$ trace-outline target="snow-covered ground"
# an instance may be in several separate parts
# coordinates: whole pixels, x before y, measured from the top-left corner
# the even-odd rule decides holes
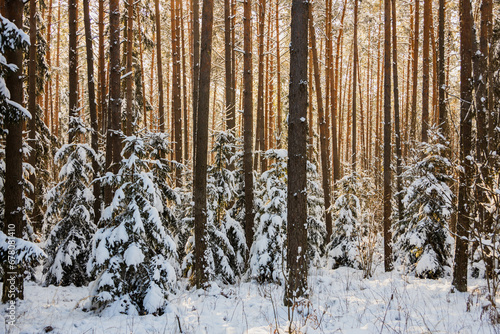
[[[282,305],[283,287],[275,285],[263,285],[247,282],[232,286],[213,286],[207,290],[182,290],[173,298],[166,313],[160,316],[131,316],[119,314],[103,314],[99,316],[83,310],[89,295],[89,288],[63,287],[42,287],[33,283],[26,283],[26,300],[18,305],[16,326],[3,326],[6,306],[0,306],[0,333],[87,333],[91,334],[138,333],[150,334],[179,333],[287,333],[290,325],[304,333],[499,333],[500,326],[493,326],[483,311],[485,280],[470,280],[468,293],[451,293],[451,279],[425,280],[404,276],[397,272],[389,273],[377,272],[371,279],[363,279],[361,271],[344,268],[335,270],[313,270],[309,279],[310,299],[301,303],[291,312]]]

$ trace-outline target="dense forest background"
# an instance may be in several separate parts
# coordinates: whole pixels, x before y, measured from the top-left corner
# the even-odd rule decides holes
[[[273,0],[180,1],[58,0],[0,0],[0,134],[0,210],[3,231],[0,237],[0,252],[3,263],[3,302],[23,298],[23,281],[38,279],[45,285],[93,285],[91,308],[99,312],[119,302],[121,311],[160,314],[183,276],[199,289],[214,281],[232,284],[242,279],[286,285],[284,304],[293,305],[299,297],[307,296],[307,268],[357,267],[369,278],[377,264],[422,278],[452,277],[455,290],[466,291],[469,276],[487,280],[489,309],[498,319],[497,302],[500,213],[500,23],[495,0],[431,1],[320,0],[313,2]],[[41,278],[35,274],[41,264],[44,272]]]

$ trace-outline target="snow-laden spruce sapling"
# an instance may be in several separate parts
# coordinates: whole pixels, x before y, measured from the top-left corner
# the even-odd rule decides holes
[[[63,145],[55,155],[55,165],[62,165],[58,176],[59,181],[46,195],[47,209],[45,215],[46,224],[53,227],[46,242],[46,252],[48,256],[44,264],[44,285],[50,284],[66,286],[73,284],[77,286],[87,285],[90,280],[86,268],[90,252],[90,242],[97,228],[94,223],[94,214],[93,204],[95,199],[91,187],[92,179],[94,174],[92,162],[96,157],[92,148],[88,144],[74,143]]]
[[[207,207],[206,242],[207,248],[205,253],[207,266],[206,270],[210,281],[219,281],[226,284],[233,284],[244,270],[245,262],[245,256],[247,251],[245,235],[241,223],[231,215],[235,211],[230,210],[237,197],[237,192],[239,188],[235,170],[229,169],[233,162],[236,140],[232,132],[219,131],[215,135],[214,147],[212,151],[214,155],[214,163],[208,168],[207,183]],[[189,274],[193,265],[194,237],[191,237],[188,242],[188,253],[183,264],[184,271]]]
[[[435,278],[442,277],[447,271],[451,264],[453,239],[449,230],[449,222],[453,209],[453,194],[449,186],[453,181],[452,177],[448,174],[452,166],[450,162],[443,154],[447,149],[440,133],[436,131],[429,131],[429,142],[421,142],[419,152],[423,152],[423,158],[411,165],[403,174],[408,184],[403,194],[404,215],[402,221],[398,223],[395,233],[396,247],[401,252],[400,257],[402,263],[406,265],[409,272],[420,278]]]
[[[102,184],[108,184],[116,189],[111,203],[104,209],[100,223],[102,227],[96,233],[92,241],[92,250],[87,270],[97,278],[92,286],[91,299],[91,308],[101,312],[108,309],[110,313],[143,314],[159,314],[163,312],[169,297],[176,289],[176,276],[177,260],[176,246],[163,215],[164,205],[161,201],[160,189],[154,181],[154,176],[150,168],[152,161],[148,159],[148,153],[151,149],[143,139],[135,136],[131,136],[124,139],[123,157],[118,174],[107,173],[102,179]]]
[[[281,284],[285,283],[286,261],[287,202],[287,151],[283,149],[272,149],[264,152],[264,158],[274,161],[268,170],[262,173],[259,179],[259,187],[256,192],[256,203],[257,211],[255,217],[255,228],[254,241],[250,251],[250,258],[249,277],[255,279],[260,283],[269,282],[273,282]]]
[[[320,177],[317,168],[317,166],[309,161],[307,161],[307,211],[308,209],[307,220],[308,246],[307,254],[310,265],[318,267],[318,268],[323,266],[326,231],[326,227],[324,217],[325,210],[324,205],[323,190],[321,186]]]

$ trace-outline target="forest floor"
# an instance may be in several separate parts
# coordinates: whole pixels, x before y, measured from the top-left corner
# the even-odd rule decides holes
[[[302,333],[500,333],[500,325],[492,325],[488,313],[484,311],[486,282],[482,280],[470,280],[468,293],[451,292],[451,278],[425,280],[403,275],[397,271],[385,274],[379,267],[372,278],[364,279],[362,271],[344,268],[334,270],[312,270],[309,280],[310,294],[308,301],[301,301],[291,311],[282,305],[283,287],[276,285],[260,285],[254,282],[244,282],[231,286],[213,286],[207,290],[181,290],[171,298],[167,312],[160,316],[132,316],[107,312],[99,316],[83,310],[89,298],[89,287],[42,287],[34,283],[26,283],[26,299],[17,306],[17,326],[3,326],[7,306],[0,306],[0,333],[59,333],[63,334],[78,333],[101,334],[128,333],[160,334],[167,333],[288,333],[290,326]]]

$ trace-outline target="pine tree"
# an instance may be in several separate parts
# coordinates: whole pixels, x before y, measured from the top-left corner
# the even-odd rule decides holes
[[[269,169],[261,174],[259,181],[260,186],[256,194],[256,202],[257,211],[255,217],[255,228],[254,241],[250,251],[250,262],[249,275],[260,283],[269,282],[284,283],[284,276],[286,268],[286,258],[287,204],[287,151],[282,149],[276,150],[269,150],[264,154],[265,158],[274,160]]]
[[[452,179],[447,173],[451,166],[451,162],[442,154],[448,148],[442,144],[445,140],[439,132],[433,129],[429,132],[429,142],[420,142],[420,149],[425,155],[423,159],[418,161],[405,172],[404,176],[409,184],[406,188],[403,195],[404,214],[396,232],[397,248],[401,250],[400,258],[409,271],[422,278],[436,278],[441,277],[449,270],[453,240],[449,232],[449,221],[453,208],[453,194],[449,187]]]
[[[115,175],[109,173],[101,179],[103,183],[117,187],[113,199],[103,212],[100,223],[103,227],[97,231],[92,242],[92,251],[87,269],[97,277],[92,294],[92,308],[101,311],[107,308],[113,313],[118,312],[130,314],[162,313],[169,295],[176,289],[176,245],[168,229],[168,225],[162,215],[165,208],[160,200],[159,191],[149,166],[152,162],[147,159],[147,154],[151,149],[142,138],[133,136],[125,138],[122,155],[126,157],[121,160],[119,172]]]
[[[95,199],[91,187],[94,173],[91,162],[96,159],[94,150],[86,144],[73,143],[65,145],[58,151],[55,157],[55,164],[62,164],[59,174],[59,182],[46,194],[47,208],[44,219],[48,223],[55,220],[56,224],[50,233],[46,245],[46,251],[48,258],[44,264],[45,284],[50,284],[66,286],[72,284],[78,286],[87,285],[90,279],[87,273],[86,266],[89,258],[90,242],[97,228],[94,223],[94,214],[93,204]]]

